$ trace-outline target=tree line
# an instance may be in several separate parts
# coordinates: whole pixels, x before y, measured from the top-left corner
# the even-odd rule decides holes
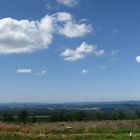
[[[53,122],[70,121],[90,121],[107,120],[119,120],[136,119],[140,119],[140,111],[138,110],[132,113],[125,113],[121,111],[106,112],[100,111],[80,111],[66,110],[54,111],[50,113],[46,114],[42,116],[40,115],[38,116],[34,114],[30,116],[31,112],[24,110],[23,111],[19,111],[17,116],[12,115],[7,113],[2,114],[0,118],[1,121],[6,122],[19,122],[26,123],[31,122],[29,123],[42,122]]]

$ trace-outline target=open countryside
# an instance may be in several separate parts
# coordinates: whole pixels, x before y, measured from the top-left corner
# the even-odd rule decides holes
[[[0,140],[140,140],[140,0],[0,0]]]

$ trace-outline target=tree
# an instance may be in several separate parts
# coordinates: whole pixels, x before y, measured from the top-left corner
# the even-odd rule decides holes
[[[6,122],[10,122],[15,120],[14,117],[8,114],[3,114],[2,117],[2,121]]]
[[[85,112],[81,111],[77,112],[74,113],[74,118],[76,121],[80,121],[84,120],[85,116]]]
[[[125,113],[124,113],[120,111],[118,112],[112,112],[111,117],[111,119],[116,120],[121,120],[126,119],[126,117]]]
[[[31,122],[34,123],[36,123],[37,122],[37,118],[34,116],[31,117]]]
[[[26,123],[27,121],[28,114],[27,111],[23,110],[25,111],[21,111],[18,116],[19,123],[20,122]]]
[[[139,119],[140,117],[140,111],[138,110],[134,113],[136,114],[136,118]]]
[[[112,112],[111,115],[111,119],[114,120],[118,120],[118,112]]]
[[[121,120],[125,119],[126,117],[124,113],[122,112],[118,112],[118,119]]]
[[[101,112],[97,112],[99,111],[95,112],[95,120],[102,120],[103,119],[102,116]]]

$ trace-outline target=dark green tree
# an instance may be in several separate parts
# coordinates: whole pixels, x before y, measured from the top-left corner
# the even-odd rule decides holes
[[[19,122],[21,122],[26,123],[27,121],[28,115],[27,111],[23,110],[24,111],[19,112],[18,118]]]
[[[2,117],[2,121],[7,122],[11,122],[15,120],[14,117],[8,114],[3,114]]]
[[[118,120],[119,119],[118,116],[118,112],[112,112],[111,115],[111,119],[114,120]]]
[[[118,112],[118,119],[121,120],[125,119],[126,117],[124,113],[122,112]]]
[[[140,117],[140,111],[138,109],[135,113],[137,119],[139,119]]]
[[[37,121],[37,117],[33,116],[31,118],[31,122],[34,123],[38,122]]]
[[[101,112],[97,112],[99,111],[95,112],[95,120],[102,120],[103,119],[102,116]]]
[[[76,121],[80,121],[84,120],[85,116],[85,112],[81,111],[77,112],[75,112],[74,115],[74,117]]]

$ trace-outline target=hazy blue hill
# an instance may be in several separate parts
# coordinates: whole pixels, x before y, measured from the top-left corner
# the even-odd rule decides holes
[[[90,108],[88,109],[93,108],[99,108],[103,110],[109,108],[115,109],[120,108],[124,109],[131,108],[135,109],[136,107],[136,109],[140,107],[140,101],[120,101],[118,102],[84,102],[62,103],[53,103],[55,104],[49,103],[0,103],[0,110],[15,109],[40,109],[38,108],[43,109],[55,109],[53,110],[62,109],[79,109]]]

